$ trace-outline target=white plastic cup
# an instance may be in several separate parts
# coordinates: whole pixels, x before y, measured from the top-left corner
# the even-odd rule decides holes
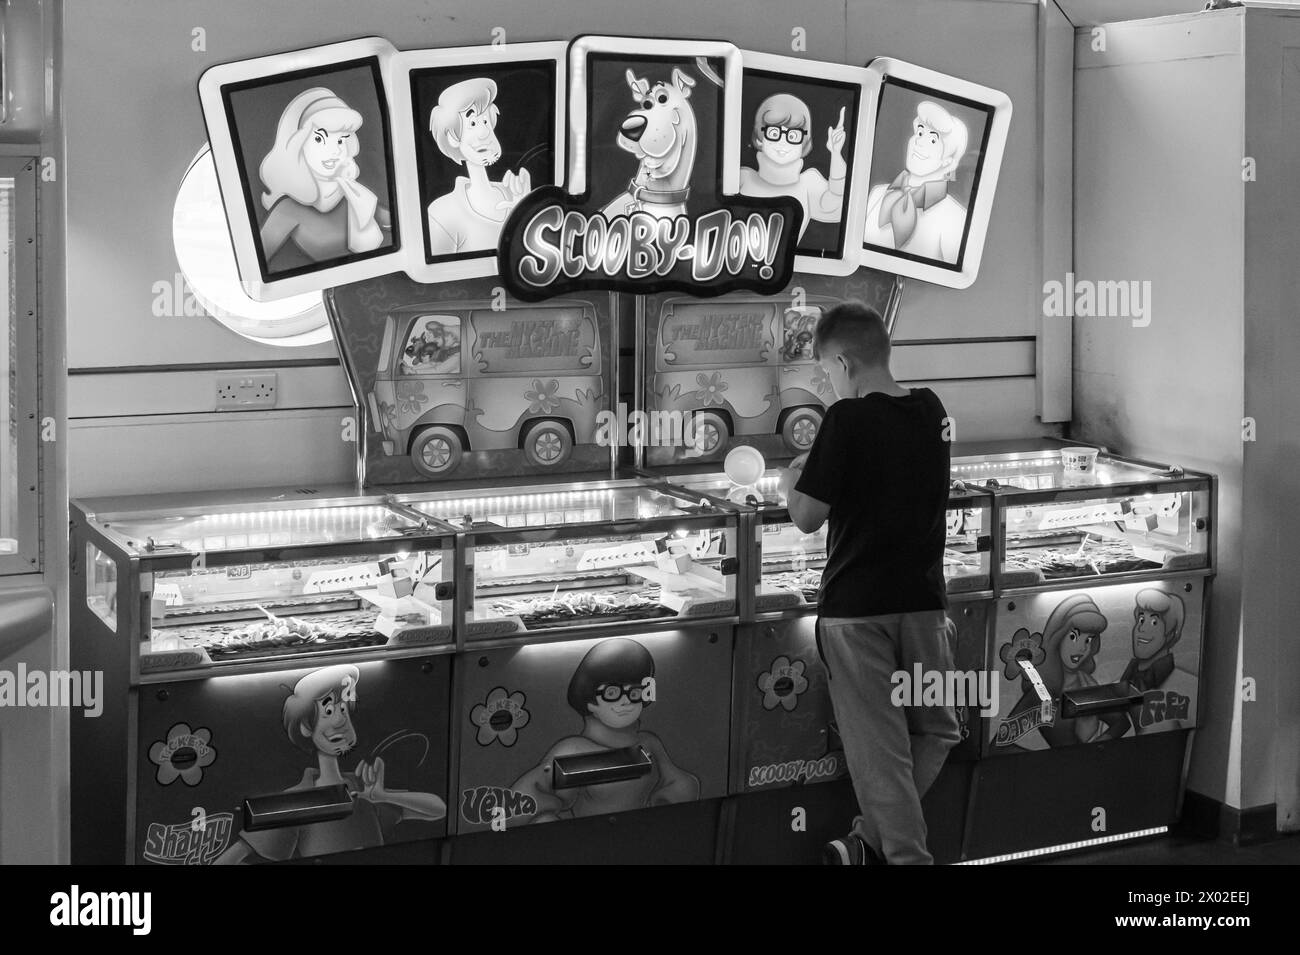
[[[1082,447],[1066,447],[1061,449],[1061,456],[1063,471],[1069,474],[1094,474],[1096,460],[1098,455],[1098,449]]]

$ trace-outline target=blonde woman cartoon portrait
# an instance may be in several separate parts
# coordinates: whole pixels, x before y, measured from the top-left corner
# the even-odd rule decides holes
[[[956,179],[958,167],[967,150],[969,133],[965,122],[934,101],[923,101],[918,105],[906,149],[904,170],[890,182],[873,185],[868,196],[864,243],[955,265],[959,257],[967,219],[967,209],[949,193],[950,186]]]
[[[494,249],[498,242],[502,225],[512,209],[531,189],[530,173],[522,166],[518,174],[508,170],[499,182],[488,176],[488,168],[500,160],[503,150],[496,133],[500,111],[495,102],[498,90],[496,82],[489,78],[474,78],[457,83],[443,90],[429,117],[429,130],[440,151],[455,163],[464,167],[466,175],[457,177],[450,191],[431,202],[426,213],[430,254],[434,256]]]
[[[1060,714],[1061,698],[1066,691],[1096,686],[1098,682],[1093,675],[1101,645],[1101,636],[1110,623],[1088,594],[1075,594],[1062,601],[1050,614],[1043,628],[1040,644],[1046,656],[1037,667],[1044,685],[1053,697],[1056,713],[1053,723],[1040,725],[1038,729],[1044,741],[1053,748],[1092,741],[1110,732],[1124,718],[1118,714],[1065,718]],[[1022,677],[1023,694],[1007,719],[1013,721],[1022,714],[1038,709],[1039,700],[1028,678]]]
[[[260,200],[268,213],[260,232],[263,255],[268,265],[284,250],[294,246],[312,262],[324,262],[378,249],[392,241],[390,211],[380,203],[375,193],[358,181],[359,169],[356,160],[360,147],[358,136],[364,118],[327,88],[315,87],[295,96],[286,106],[278,122],[274,143],[258,168],[265,191]]]
[[[748,196],[790,196],[798,200],[804,209],[801,238],[810,221],[838,223],[842,217],[847,168],[843,153],[846,139],[844,124],[845,108],[840,109],[837,125],[827,129],[825,145],[830,157],[829,180],[814,168],[804,168],[805,161],[813,147],[813,127],[810,111],[802,100],[790,94],[781,93],[767,97],[759,106],[755,114],[751,142],[756,151],[757,170],[742,166],[740,172],[740,194]]]

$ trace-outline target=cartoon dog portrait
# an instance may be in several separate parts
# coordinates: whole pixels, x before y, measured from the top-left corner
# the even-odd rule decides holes
[[[724,142],[732,133],[725,127],[740,98],[739,70],[733,60],[717,55],[692,55],[693,47],[684,41],[643,41],[585,38],[570,49],[571,69],[578,68],[584,82],[570,85],[570,123],[584,123],[582,140],[571,146],[579,173],[565,184],[570,191],[590,197],[590,210],[610,221],[640,212],[662,220],[704,214],[721,202]],[[665,47],[661,55],[651,55],[649,50]]]
[[[625,190],[606,205],[602,211],[607,218],[643,211],[662,219],[685,214],[698,141],[697,122],[690,100],[696,81],[679,69],[673,69],[670,80],[651,82],[627,69],[626,78],[634,104],[619,126],[616,139],[619,148],[633,155],[638,162]]]

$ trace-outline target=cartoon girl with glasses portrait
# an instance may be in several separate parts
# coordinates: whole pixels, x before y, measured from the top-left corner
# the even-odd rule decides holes
[[[838,223],[842,216],[847,168],[843,153],[846,136],[844,125],[845,109],[841,108],[837,125],[828,129],[826,147],[830,154],[830,177],[828,181],[816,168],[804,169],[804,162],[812,149],[812,122],[809,109],[803,101],[791,94],[775,94],[762,101],[755,115],[752,143],[757,152],[757,170],[746,167],[740,169],[740,193],[749,197],[790,196],[801,202],[804,212],[801,237],[809,222]]]
[[[268,215],[261,229],[262,250],[268,266],[290,243],[312,262],[323,262],[374,250],[391,241],[390,211],[379,203],[376,194],[358,181],[359,170],[355,158],[360,150],[357,133],[363,122],[362,116],[327,89],[318,87],[297,95],[287,105],[278,122],[275,142],[258,169],[266,191],[260,199]]]
[[[568,703],[584,722],[581,734],[564,738],[551,747],[537,765],[513,783],[512,790],[535,797],[538,808],[532,823],[607,814],[695,800],[700,792],[700,779],[672,763],[659,736],[639,728],[644,709],[654,701],[654,659],[642,645],[628,638],[613,638],[592,646],[575,671],[568,688]],[[554,759],[641,746],[651,758],[650,773],[631,779],[556,790],[552,776]]]

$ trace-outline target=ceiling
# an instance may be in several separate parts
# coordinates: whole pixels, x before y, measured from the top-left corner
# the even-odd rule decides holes
[[[1189,13],[1201,11],[1205,6],[1205,0],[1054,0],[1076,26]]]

